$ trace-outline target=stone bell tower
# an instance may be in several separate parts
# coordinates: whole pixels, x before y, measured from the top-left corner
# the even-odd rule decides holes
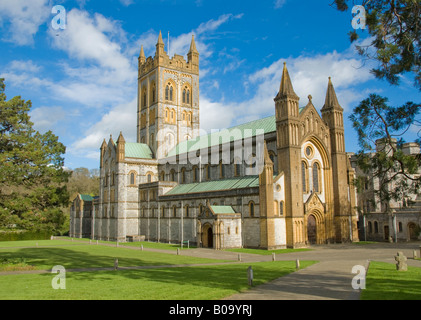
[[[285,217],[287,240],[287,247],[300,247],[305,245],[304,228],[304,215],[303,198],[301,181],[302,181],[300,168],[301,158],[301,148],[299,135],[301,122],[299,116],[299,98],[294,91],[288,71],[285,62],[279,91],[274,100],[275,104],[276,127],[277,139],[278,167],[279,172],[284,172],[285,186]]]
[[[157,159],[164,158],[169,151],[180,142],[195,138],[199,133],[199,54],[196,48],[194,36],[192,38],[189,51],[187,55],[187,61],[183,56],[175,54],[171,59],[165,50],[165,46],[160,31],[156,47],[155,56],[146,58],[142,45],[138,60],[139,64],[138,73],[138,96],[137,119],[137,142],[148,144]]]
[[[347,163],[348,159],[345,150],[344,128],[343,115],[343,109],[339,104],[330,76],[329,78],[324,107],[321,110],[322,118],[329,127],[333,181],[332,182],[333,192],[334,196],[333,201],[334,223],[335,229],[335,242],[349,241],[355,225],[356,230],[356,217],[352,217],[351,203],[348,197],[348,172]]]

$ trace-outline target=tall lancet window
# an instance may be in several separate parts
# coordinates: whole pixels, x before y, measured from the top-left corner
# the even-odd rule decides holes
[[[321,192],[320,191],[320,179],[319,181],[320,173],[320,166],[316,161],[313,165],[313,191],[317,193]]]
[[[303,161],[302,164],[302,189],[303,193],[307,193],[308,191],[308,183],[307,174],[308,176],[307,170],[307,166],[306,162]]]

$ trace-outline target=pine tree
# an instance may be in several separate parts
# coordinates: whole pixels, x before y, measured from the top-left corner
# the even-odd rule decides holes
[[[29,112],[31,108],[31,101],[25,101],[19,96],[6,100],[4,79],[0,79],[0,228],[15,228],[34,231],[59,232],[67,219],[62,209],[68,204],[68,192],[65,184],[68,179],[69,173],[63,170],[65,147],[51,131],[42,134],[32,128],[33,124],[30,120]]]

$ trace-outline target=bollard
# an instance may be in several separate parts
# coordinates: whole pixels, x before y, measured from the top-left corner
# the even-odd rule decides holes
[[[179,248],[177,248],[177,255],[181,254],[180,253]]]
[[[275,253],[273,251],[272,256],[272,261],[276,261]]]
[[[251,286],[252,286],[253,280],[253,271],[251,266],[249,266],[247,270],[248,280],[248,285]]]
[[[141,245],[141,251],[143,251],[143,245]]]
[[[299,259],[296,259],[296,270],[299,270],[300,268],[300,263]]]
[[[97,246],[99,243],[97,239],[96,242]]]
[[[241,254],[238,254],[238,261],[242,261],[241,258]]]
[[[417,255],[417,251],[415,250],[413,250],[413,259],[417,259],[418,258]]]
[[[114,261],[114,270],[117,270],[118,268],[118,261],[117,257]]]

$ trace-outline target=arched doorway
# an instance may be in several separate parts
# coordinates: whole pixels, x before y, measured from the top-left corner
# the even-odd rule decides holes
[[[317,229],[316,218],[312,214],[308,216],[307,221],[307,235],[309,244],[316,244],[317,242]]]
[[[203,247],[208,248],[213,248],[213,233],[212,226],[209,224],[205,224],[203,228],[202,237],[202,243]]]
[[[408,224],[408,232],[409,240],[418,240],[417,229],[418,229],[416,224],[412,222],[411,222],[409,223]]]

